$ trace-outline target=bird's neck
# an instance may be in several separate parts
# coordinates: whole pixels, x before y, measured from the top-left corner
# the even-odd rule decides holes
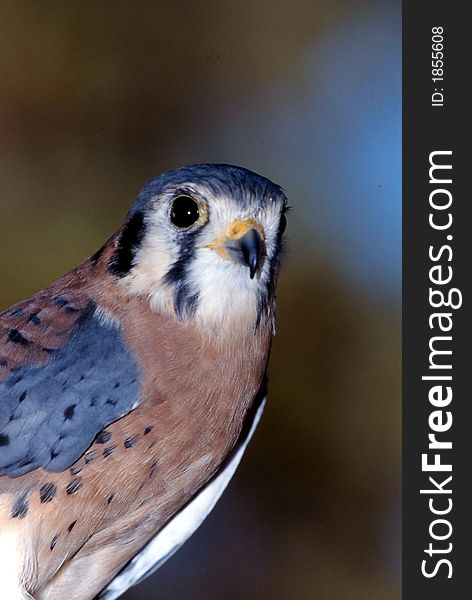
[[[267,364],[270,341],[272,334],[272,321],[270,316],[263,318],[255,331],[253,324],[234,322],[230,328],[205,332],[199,323],[195,323],[190,319],[181,322],[173,312],[161,312],[152,308],[147,297],[130,295],[107,275],[92,291],[98,307],[98,314],[121,327],[125,338],[136,355],[142,368],[155,372],[156,362],[160,366],[160,371],[169,374],[168,381],[172,380],[172,387],[177,380],[192,388],[203,378],[208,380],[223,379],[234,382],[238,378],[243,387],[258,388]],[[214,382],[220,386],[221,382]]]

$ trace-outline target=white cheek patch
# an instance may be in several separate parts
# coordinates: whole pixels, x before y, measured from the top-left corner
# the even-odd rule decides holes
[[[189,287],[198,293],[198,302],[194,319],[203,326],[213,329],[231,328],[235,327],[244,328],[248,325],[254,329],[257,316],[259,295],[261,282],[256,277],[251,280],[249,276],[249,269],[220,256],[213,250],[201,247],[197,251],[188,274]]]
[[[174,310],[173,289],[165,283],[164,279],[169,270],[178,258],[178,245],[169,240],[168,231],[157,230],[156,232],[150,231],[146,236],[141,247],[136,254],[135,264],[129,275],[123,278],[120,282],[131,294],[139,295],[148,297],[152,309],[167,313]]]

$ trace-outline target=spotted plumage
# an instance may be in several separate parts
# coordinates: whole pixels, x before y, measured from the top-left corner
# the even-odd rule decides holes
[[[230,480],[260,416],[265,396],[265,374],[274,322],[274,293],[280,262],[287,199],[279,187],[248,170],[224,165],[196,165],[169,172],[154,179],[140,192],[122,227],[90,258],[55,283],[0,315],[0,577],[5,595],[12,599],[58,600],[66,597],[83,600],[116,598],[170,556],[200,524]]]

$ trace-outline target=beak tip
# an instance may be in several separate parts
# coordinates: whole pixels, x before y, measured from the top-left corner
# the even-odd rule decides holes
[[[244,265],[249,268],[250,279],[253,280],[257,272],[262,266],[265,254],[265,248],[264,243],[259,233],[256,229],[252,228],[240,238],[236,240],[231,240],[231,242],[226,244],[226,248],[231,258],[236,262]]]

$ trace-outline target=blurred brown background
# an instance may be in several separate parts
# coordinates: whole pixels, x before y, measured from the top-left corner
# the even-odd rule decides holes
[[[125,599],[389,600],[400,597],[400,74],[400,1],[335,0],[158,2],[70,2],[1,2],[0,6],[0,310],[51,282],[99,247],[120,222],[139,188],[158,172],[192,162],[230,162],[260,172],[284,186],[293,206],[287,231],[291,247],[278,292],[279,323],[272,354],[270,400],[261,425],[234,481],[203,527],[154,577],[126,594]]]

